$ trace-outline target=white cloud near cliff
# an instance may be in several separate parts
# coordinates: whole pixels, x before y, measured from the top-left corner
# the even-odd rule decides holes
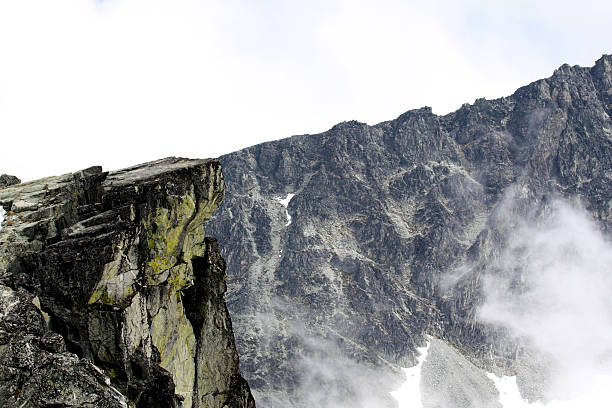
[[[0,4],[0,130],[3,151],[2,172],[15,174],[26,180],[100,164],[109,170],[169,155],[215,156],[263,141],[304,133],[323,131],[339,121],[354,119],[372,123],[393,118],[407,109],[430,105],[438,113],[445,113],[479,97],[497,97],[511,93],[517,87],[547,75],[562,62],[589,65],[603,53],[612,51],[611,3],[603,1],[522,1],[508,2],[465,0],[460,2],[379,0],[342,0],[298,2],[283,0],[248,1],[244,0],[56,0],[4,0]]]
[[[490,274],[484,282],[486,300],[479,314],[483,321],[507,328],[512,335],[523,340],[551,359],[551,383],[546,395],[553,401],[546,407],[606,406],[612,399],[610,388],[612,381],[612,294],[612,244],[584,209],[575,204],[556,199],[542,216],[530,216],[516,228],[505,251],[495,266],[502,274]]]

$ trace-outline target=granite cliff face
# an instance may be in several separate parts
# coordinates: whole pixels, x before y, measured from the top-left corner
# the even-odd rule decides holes
[[[356,122],[344,122],[321,134],[298,136],[263,144],[221,157],[228,186],[225,203],[207,225],[208,231],[220,239],[223,255],[228,262],[228,299],[244,373],[261,407],[337,406],[394,406],[388,394],[403,381],[397,367],[414,365],[416,346],[424,346],[427,334],[441,340],[436,347],[451,350],[432,354],[433,361],[516,375],[523,395],[534,399],[542,394],[533,383],[544,383],[538,361],[529,348],[508,338],[505,333],[476,319],[476,310],[482,302],[482,276],[495,271],[490,266],[513,231],[512,218],[498,216],[512,195],[511,212],[516,220],[533,213],[546,212],[552,197],[579,197],[605,233],[611,233],[612,221],[612,56],[604,56],[591,68],[563,65],[550,77],[525,86],[511,96],[494,100],[480,99],[446,116],[435,116],[428,107],[407,112],[396,119],[371,126]],[[481,391],[483,401],[475,403],[458,387],[447,401],[429,401],[427,406],[498,406],[496,390]],[[481,373],[472,383],[493,384]],[[291,197],[286,210],[280,202]],[[467,360],[457,364],[456,353]],[[454,278],[463,267],[461,279]]]
[[[6,211],[0,233],[0,400],[5,407],[255,407],[248,385],[240,375],[231,322],[225,303],[225,266],[215,239],[205,235],[203,224],[219,206],[226,189],[218,161],[169,158],[109,173],[96,166],[76,173],[0,188],[0,205]]]

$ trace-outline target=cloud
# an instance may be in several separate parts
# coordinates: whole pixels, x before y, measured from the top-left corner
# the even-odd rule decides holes
[[[510,231],[508,245],[497,260],[488,266],[489,273],[484,281],[485,302],[478,312],[482,321],[506,328],[513,337],[536,350],[551,361],[549,386],[545,394],[548,399],[559,400],[591,401],[598,395],[610,397],[608,389],[612,374],[612,296],[612,245],[585,209],[576,203],[555,198],[538,212],[532,211]],[[516,202],[507,202],[504,212],[508,216],[516,207]]]
[[[311,335],[302,338],[304,349],[296,364],[296,371],[301,374],[299,387],[296,393],[303,400],[299,402],[305,406],[313,406],[335,408],[387,408],[395,405],[395,401],[390,393],[401,385],[401,374],[392,370],[388,367],[375,367],[371,364],[358,361],[355,357],[350,355],[344,347],[340,347],[335,341],[321,337]]]

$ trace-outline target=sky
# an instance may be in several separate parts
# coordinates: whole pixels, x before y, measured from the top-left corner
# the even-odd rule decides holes
[[[611,1],[487,1],[311,0],[307,2],[282,0],[53,0],[0,0],[0,173],[14,174],[25,181],[99,165],[111,170],[172,155],[197,158],[214,157],[258,143],[299,134],[323,132],[342,120],[357,120],[371,124],[394,118],[407,110],[429,105],[437,115],[448,113],[480,97],[495,98],[512,94],[516,88],[549,75],[561,64],[591,66],[603,53],[612,53]]]

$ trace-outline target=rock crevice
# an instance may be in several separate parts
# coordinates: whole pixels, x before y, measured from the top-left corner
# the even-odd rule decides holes
[[[102,390],[110,390],[118,395],[115,406],[152,407],[255,407],[248,386],[240,375],[230,318],[225,305],[225,267],[215,241],[205,236],[204,225],[223,199],[226,188],[218,161],[169,158],[109,173],[95,167],[71,174],[0,188],[0,205],[7,211],[0,235],[0,282],[8,300],[16,293],[25,293],[19,299],[37,298],[39,319],[38,332],[30,341],[37,344],[50,335],[56,339],[62,354],[84,366],[84,376]],[[41,394],[35,402],[23,400],[19,378],[25,375],[28,366],[22,366],[1,380],[0,390],[5,406],[52,406],[59,403],[68,406],[103,406],[63,398],[52,400]],[[7,351],[0,359],[2,370],[15,370],[8,361],[23,357],[18,350],[9,349],[17,337],[8,330]],[[41,381],[27,384],[28,393],[36,395],[47,373],[35,372]],[[12,302],[3,303],[3,313],[9,313]],[[83,396],[86,389],[74,389],[75,396]],[[76,375],[67,363],[61,369]],[[210,266],[201,268],[202,260],[210,261]],[[196,310],[187,308],[186,304],[202,306]],[[35,361],[43,351],[32,351]],[[211,366],[215,366],[214,377],[209,376]],[[197,311],[206,312],[206,316],[196,316]]]

